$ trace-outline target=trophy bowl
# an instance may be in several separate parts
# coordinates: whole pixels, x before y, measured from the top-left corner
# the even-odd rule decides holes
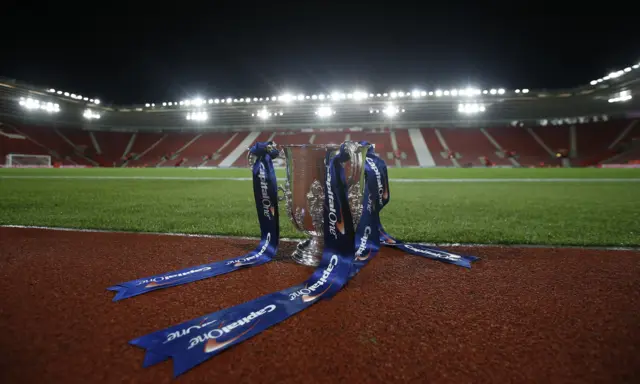
[[[286,170],[286,181],[284,186],[277,187],[284,195],[280,200],[285,200],[287,213],[289,218],[296,229],[306,234],[308,238],[300,242],[291,256],[295,262],[309,266],[318,266],[322,258],[324,239],[323,226],[324,190],[326,179],[326,169],[325,160],[328,152],[337,153],[340,149],[340,145],[326,145],[305,144],[301,145],[284,145],[279,148],[284,155]],[[363,207],[362,201],[364,190],[364,163],[369,146],[350,141],[343,143],[351,159],[344,164],[347,178],[349,206],[353,217],[354,226],[358,226]]]

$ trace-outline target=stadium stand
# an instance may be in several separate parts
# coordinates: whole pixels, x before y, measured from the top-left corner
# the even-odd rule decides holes
[[[13,130],[17,133],[24,136],[37,145],[45,148],[48,154],[61,161],[63,165],[84,166],[97,165],[85,156],[74,147],[72,143],[66,140],[64,135],[57,127],[27,126],[14,126]]]
[[[134,137],[134,133],[126,132],[116,132],[94,131],[88,132],[93,135],[97,144],[98,159],[97,160],[101,165],[114,167],[121,166],[124,161],[124,157],[129,144]]]
[[[640,124],[633,120],[621,119],[582,124],[527,127],[515,126],[496,126],[484,128],[449,128],[393,129],[381,128],[370,130],[361,129],[246,132],[113,132],[37,126],[1,126],[2,157],[8,153],[48,154],[68,166],[185,167],[247,167],[246,149],[257,141],[275,141],[278,145],[297,144],[338,144],[346,140],[367,141],[376,144],[376,151],[386,159],[391,167],[409,167],[427,164],[438,166],[486,166],[487,162],[494,166],[555,166],[562,163],[555,155],[560,150],[567,149],[572,166],[587,166],[637,160],[637,140],[631,139],[640,137]]]
[[[9,127],[0,125],[0,156],[3,162],[7,155],[12,153],[17,154],[48,155],[49,155],[49,151],[47,149],[36,144],[30,140],[25,136],[15,132],[14,130]]]
[[[174,160],[177,152],[178,152],[196,138],[197,134],[193,133],[173,133],[169,134],[166,134],[145,151],[143,155],[136,159],[130,161],[130,165],[134,166],[138,166],[143,163],[149,166],[160,166],[166,163],[169,163]]]
[[[537,142],[528,129],[517,126],[515,127],[490,127],[486,129],[487,133],[496,140],[505,151],[511,151],[515,152],[517,162],[522,166],[537,166],[542,163],[554,165],[560,164],[552,153],[547,152],[541,144]]]
[[[424,128],[420,130],[425,142],[433,157],[436,166],[443,166],[447,167],[454,166],[458,164],[454,154],[449,152],[448,147],[440,134],[438,129],[432,128]]]
[[[481,129],[466,129],[447,128],[439,130],[450,149],[460,155],[457,160],[462,164],[470,164],[473,166],[484,166],[485,164],[481,161],[481,157],[487,157],[493,163],[497,165],[512,165],[508,160],[496,154],[497,148],[491,143]]]
[[[125,161],[122,165],[129,166],[134,166],[153,165],[150,163],[143,159],[147,154],[151,150],[166,138],[167,134],[157,133],[146,133],[137,133],[132,137],[133,142],[130,148],[125,154]]]
[[[402,166],[409,167],[419,166],[416,150],[413,145],[409,134],[409,130],[403,129],[401,130],[396,130],[395,133],[398,152],[397,154],[400,158]]]
[[[180,163],[180,166],[185,167],[202,166],[210,160],[216,160],[220,157],[218,153],[229,140],[233,138],[234,133],[204,133],[198,135],[192,143],[178,153],[177,163]]]

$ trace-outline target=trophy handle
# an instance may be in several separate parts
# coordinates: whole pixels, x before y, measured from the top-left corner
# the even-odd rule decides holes
[[[252,154],[249,147],[247,147],[247,161],[250,169],[251,168],[252,168],[257,158],[253,153]]]
[[[250,147],[247,147],[247,161],[249,165],[250,169],[254,165],[257,158],[250,150]],[[284,159],[284,151],[282,148],[278,148],[278,145],[274,142],[272,142],[268,149],[277,149],[279,153],[278,157]]]
[[[364,157],[362,153],[364,146],[356,142],[351,141],[347,141],[345,144],[345,148],[350,157],[350,171],[347,177],[347,185],[352,186],[360,182],[363,174],[364,166]]]
[[[286,191],[283,186],[279,185],[277,187],[278,192],[282,192],[282,195],[278,195],[278,201],[280,202],[285,200],[286,198]]]
[[[349,155],[350,171],[347,176],[348,196],[349,205],[355,227],[357,228],[364,208],[362,199],[363,197],[365,183],[364,176],[364,170],[367,146],[362,145],[359,143],[351,141],[347,141],[345,144],[345,149]]]

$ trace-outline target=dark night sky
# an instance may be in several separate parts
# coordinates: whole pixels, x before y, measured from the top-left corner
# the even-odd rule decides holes
[[[0,56],[0,75],[35,84],[81,94],[120,104],[177,100],[195,96],[218,97],[271,96],[285,91],[313,93],[360,88],[373,92],[401,90],[462,87],[469,84],[481,87],[530,88],[556,88],[582,85],[613,70],[640,61],[640,31],[633,19],[633,10],[617,5],[611,12],[604,3],[589,4],[536,1],[504,2],[469,2],[387,1],[353,3],[302,1],[249,2],[245,1],[100,2],[47,3],[9,0],[2,9],[3,50]]]

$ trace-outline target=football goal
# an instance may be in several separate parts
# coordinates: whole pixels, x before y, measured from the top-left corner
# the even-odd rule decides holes
[[[47,155],[17,154],[14,153],[6,155],[5,163],[5,167],[15,167],[32,168],[47,167],[51,167],[51,156]]]

